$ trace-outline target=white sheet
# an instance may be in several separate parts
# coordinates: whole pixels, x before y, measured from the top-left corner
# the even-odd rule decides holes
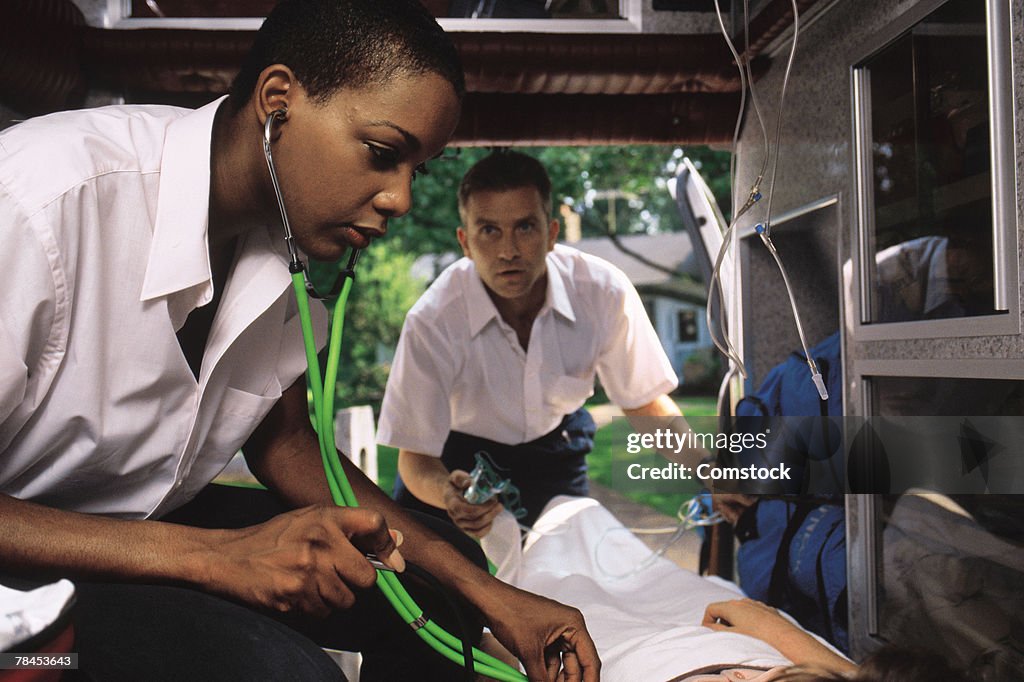
[[[0,585],[0,651],[9,651],[19,644],[40,633],[61,616],[74,596],[74,588],[71,582],[64,578],[56,582],[41,586],[31,591],[21,591]]]
[[[577,607],[582,611],[603,660],[602,679],[608,682],[663,682],[710,666],[745,665],[766,669],[791,663],[767,643],[739,634],[716,632],[700,626],[706,605],[743,596],[735,585],[718,579],[702,578],[660,557],[638,573],[623,578],[652,555],[650,551],[594,499],[559,497],[550,502],[521,551],[518,542],[519,531],[511,515],[503,515],[483,543],[484,550],[499,567],[498,577],[522,588]]]

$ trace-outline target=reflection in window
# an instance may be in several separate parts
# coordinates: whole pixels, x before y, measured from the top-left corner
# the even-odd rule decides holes
[[[886,417],[913,416],[1011,416],[1024,415],[1024,381],[1004,379],[881,376],[869,377],[872,415]]]
[[[596,19],[619,18],[619,0],[421,0],[422,4],[436,17],[487,18],[519,18]],[[131,0],[131,18],[245,18],[266,16],[278,0]]]
[[[1016,495],[908,495],[879,496],[876,509],[880,520],[876,563],[879,636],[887,642],[928,649],[968,672],[971,680],[994,681],[1022,679],[1024,668],[1024,509]]]
[[[886,495],[877,497],[875,573],[877,579],[878,637],[888,642],[919,647],[938,653],[956,666],[968,670],[970,679],[979,681],[1021,679],[1024,672],[1024,503],[1019,495],[983,494],[927,494]],[[872,414],[884,417],[931,415],[938,416],[985,415],[1015,417],[1024,414],[1024,381],[1001,379],[870,376]],[[1020,455],[1011,448],[999,453],[1000,457]]]
[[[874,228],[871,237],[874,259],[870,322],[897,322],[994,314],[991,166],[990,159],[985,4],[974,0],[952,0],[862,65],[869,72]]]
[[[618,0],[452,0],[446,16],[453,17],[486,18],[618,18]]]

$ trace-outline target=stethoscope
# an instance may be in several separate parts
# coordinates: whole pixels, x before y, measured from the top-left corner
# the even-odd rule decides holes
[[[334,502],[337,506],[356,507],[358,502],[339,460],[333,432],[334,402],[346,305],[355,275],[354,269],[360,253],[360,249],[351,249],[347,265],[340,273],[330,293],[325,296],[319,295],[307,277],[305,264],[300,257],[294,241],[271,152],[271,133],[275,122],[286,118],[286,110],[279,108],[268,115],[264,126],[263,147],[282,221],[289,255],[289,265],[301,323],[314,411],[314,423],[327,482]],[[479,673],[508,682],[524,682],[527,678],[518,670],[459,639],[428,618],[408,593],[394,572],[372,556],[367,556],[377,570],[377,586],[398,614],[430,647],[453,662],[464,665],[469,679],[475,679],[473,673]],[[321,299],[337,297],[329,338],[326,368],[322,377],[313,333],[309,300],[310,296]],[[433,576],[407,561],[407,569],[448,596]]]

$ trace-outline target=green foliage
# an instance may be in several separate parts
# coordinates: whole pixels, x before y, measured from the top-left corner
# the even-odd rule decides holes
[[[614,488],[612,470],[618,452],[621,457],[623,445],[632,429],[626,419],[613,419],[610,423],[598,429],[593,450],[587,457],[590,479],[605,486]],[[618,490],[632,501],[649,506],[666,515],[675,516],[679,506],[699,491],[701,486],[698,482],[681,483],[677,492],[671,493],[644,492],[629,490]],[[717,414],[716,397],[712,395],[679,397],[673,398],[686,417],[709,417]],[[659,455],[646,451],[635,459],[655,466],[664,462]],[[596,403],[588,403],[588,407]]]
[[[381,355],[387,356],[395,348],[405,315],[424,290],[425,283],[414,278],[410,271],[415,257],[401,251],[386,239],[375,244],[362,255],[356,269],[357,273],[347,306],[337,390],[337,408],[370,403],[378,412],[389,370],[389,363],[380,363]],[[311,278],[319,289],[326,291],[342,264],[313,264]],[[333,302],[329,307],[333,313]]]
[[[674,176],[683,157],[687,155],[704,174],[728,176],[728,154],[699,147],[684,150],[678,147],[666,146],[637,145],[620,147],[554,147],[540,149],[537,155],[547,168],[552,178],[554,202],[566,204],[581,215],[583,237],[603,236],[610,226],[619,234],[674,232],[682,229],[678,211],[667,189],[667,181]],[[728,192],[727,183],[711,187],[713,191],[725,190],[715,196],[722,207],[727,208]]]
[[[701,348],[690,353],[684,361],[682,369],[683,380],[679,391],[691,394],[697,393],[702,394],[715,392],[721,381],[723,371],[720,353],[714,348]]]
[[[528,147],[520,150],[541,160],[551,176],[554,209],[565,204],[581,215],[583,236],[601,236],[612,219],[619,234],[668,232],[681,230],[677,209],[667,190],[667,180],[673,176],[683,156],[689,157],[700,170],[724,212],[729,210],[728,172],[729,154],[702,147],[682,148],[671,146],[565,147]],[[484,148],[458,148],[427,164],[428,174],[418,178],[413,187],[414,203],[410,214],[393,222],[387,241],[401,251],[418,255],[460,250],[454,232],[459,223],[456,194],[461,177],[476,162],[491,152]],[[610,190],[633,198],[602,199]]]

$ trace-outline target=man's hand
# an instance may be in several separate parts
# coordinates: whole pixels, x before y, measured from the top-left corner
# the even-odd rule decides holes
[[[601,663],[594,643],[586,629],[582,614],[577,610],[546,598],[499,583],[502,592],[495,608],[484,608],[484,614],[493,633],[523,664],[530,682],[599,682]]]
[[[756,498],[751,496],[739,493],[716,493],[712,495],[712,504],[713,510],[719,512],[729,524],[735,527],[737,522],[744,512],[756,502]]]
[[[285,613],[300,612],[324,618],[334,609],[346,609],[355,602],[354,589],[371,587],[376,581],[376,571],[364,555],[371,552],[391,568],[401,572],[406,566],[397,548],[394,536],[379,513],[363,509],[314,506],[280,515],[262,524],[238,530],[217,531],[205,589],[238,599],[253,606]]]
[[[471,485],[472,481],[470,474],[462,470],[455,470],[449,476],[443,494],[443,498],[446,510],[453,523],[469,535],[478,538],[484,537],[490,530],[495,518],[503,508],[498,498],[494,497],[480,504],[474,504],[467,501],[464,496],[466,489]]]

